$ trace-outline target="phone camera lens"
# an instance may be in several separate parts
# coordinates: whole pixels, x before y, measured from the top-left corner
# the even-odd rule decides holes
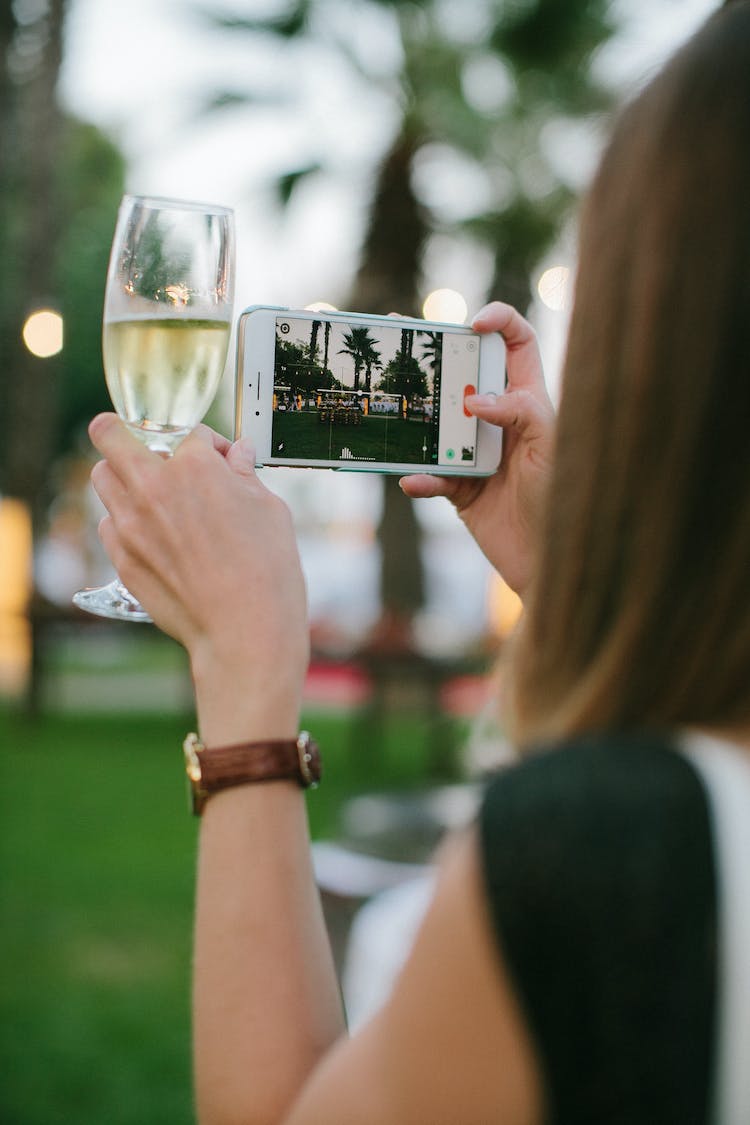
[[[288,335],[290,331],[290,325],[286,322],[282,322],[279,327],[282,334]]]

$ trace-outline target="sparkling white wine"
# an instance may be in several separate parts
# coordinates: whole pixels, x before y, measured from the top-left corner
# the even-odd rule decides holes
[[[180,318],[168,319],[145,318],[106,322],[103,331],[103,353],[107,385],[116,411],[129,425],[138,429],[147,441],[149,434],[172,435],[177,441],[200,422],[213,400],[224,368],[231,326],[225,321]]]

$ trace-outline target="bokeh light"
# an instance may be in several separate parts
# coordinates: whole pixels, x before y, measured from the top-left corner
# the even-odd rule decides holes
[[[29,315],[23,327],[22,336],[27,349],[34,355],[40,358],[48,358],[59,353],[63,347],[63,319],[59,312],[51,309],[40,309]]]
[[[545,270],[538,282],[538,293],[545,306],[554,311],[564,311],[568,305],[568,295],[570,275],[569,267],[562,266],[554,266]]]
[[[431,292],[424,301],[423,312],[425,319],[450,323],[465,324],[468,312],[468,305],[463,296],[457,291],[447,288],[443,288]]]
[[[488,594],[488,615],[491,629],[498,638],[505,638],[512,632],[520,618],[522,610],[522,603],[520,598],[504,581],[498,574],[493,573],[490,578],[490,582]]]
[[[0,500],[0,542],[2,546],[0,553],[0,693],[15,694],[23,689],[30,666],[31,656],[31,628],[26,614],[32,586],[32,541],[31,516],[27,505],[18,500],[5,497]]]

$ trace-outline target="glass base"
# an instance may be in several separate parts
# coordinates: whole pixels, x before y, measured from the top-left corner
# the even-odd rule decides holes
[[[153,623],[153,620],[136,599],[116,577],[109,583],[103,586],[83,589],[72,596],[73,604],[90,613],[112,619],[148,623]]]

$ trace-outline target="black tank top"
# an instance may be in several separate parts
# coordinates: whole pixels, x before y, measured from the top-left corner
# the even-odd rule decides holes
[[[716,974],[716,884],[708,808],[702,784],[689,762],[660,736],[615,736],[580,739],[534,755],[498,775],[487,788],[480,815],[480,836],[487,896],[499,947],[518,996],[542,1067],[548,1125],[707,1125],[713,1064]]]

